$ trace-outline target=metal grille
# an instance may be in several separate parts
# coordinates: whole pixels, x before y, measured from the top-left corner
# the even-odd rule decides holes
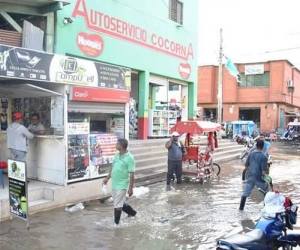
[[[0,44],[6,45],[13,46],[21,47],[22,41],[22,33],[21,33],[14,31],[4,30],[0,29]]]
[[[177,0],[170,0],[170,9],[169,18],[173,21],[181,25],[183,24],[183,3]]]

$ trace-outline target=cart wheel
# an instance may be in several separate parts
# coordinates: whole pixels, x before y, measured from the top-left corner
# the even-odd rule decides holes
[[[216,163],[213,163],[212,167],[213,169],[214,174],[213,172],[212,175],[217,176],[219,175],[221,170],[220,166]]]

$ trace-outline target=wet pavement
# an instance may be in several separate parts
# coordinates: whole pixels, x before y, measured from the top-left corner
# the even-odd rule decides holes
[[[65,212],[63,208],[35,214],[30,216],[30,229],[26,230],[26,222],[16,218],[0,223],[0,242],[1,250],[29,249],[33,250],[66,249],[140,250],[215,249],[217,239],[225,236],[230,233],[242,231],[253,227],[253,222],[259,218],[263,197],[256,189],[247,200],[244,213],[237,210],[244,184],[241,179],[241,175],[244,161],[235,160],[221,165],[221,176],[203,184],[195,183],[184,183],[180,185],[172,185],[171,191],[166,191],[164,182],[159,183],[149,186],[149,193],[136,197],[132,197],[128,201],[138,212],[136,218],[127,218],[123,212],[120,226],[116,227],[113,222],[113,209],[112,202],[108,201],[101,203],[97,201],[86,202],[84,210],[73,212]],[[300,204],[299,192],[300,188],[300,161],[295,153],[294,156],[286,156],[274,157],[273,165],[271,169],[271,175],[273,179],[274,187],[290,197],[294,203]],[[295,230],[300,230],[300,223],[297,224]]]

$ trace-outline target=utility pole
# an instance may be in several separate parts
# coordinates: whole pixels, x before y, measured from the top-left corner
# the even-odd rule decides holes
[[[223,44],[222,31],[222,27],[220,30],[220,40],[219,57],[219,64],[218,81],[218,90],[217,99],[218,103],[217,118],[217,122],[220,124],[222,121],[222,104],[223,100],[222,100],[223,95],[222,84],[222,65],[223,51],[222,42]]]

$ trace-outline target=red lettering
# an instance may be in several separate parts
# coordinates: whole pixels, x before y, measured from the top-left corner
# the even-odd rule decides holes
[[[157,43],[157,39],[156,41],[157,36],[154,34],[152,34],[151,39],[153,45],[156,45]]]
[[[168,55],[187,60],[188,60],[190,56],[193,60],[194,58],[193,46],[191,42],[187,47],[178,43],[165,38],[161,36],[157,36],[156,34],[152,34],[150,43],[147,42],[147,34],[146,30],[129,23],[110,16],[104,14],[99,11],[92,9],[88,10],[86,5],[85,0],[77,0],[72,14],[73,18],[80,16],[84,19],[87,29],[91,30],[96,32],[105,34],[115,38],[124,40],[146,48],[154,50]]]
[[[122,22],[122,32],[120,32],[127,36],[127,23],[126,22]]]
[[[116,18],[117,22],[117,32],[122,34],[123,32],[122,28],[122,24],[123,22],[121,20],[117,19]]]
[[[190,42],[188,49],[187,57],[188,59],[190,55],[191,56],[193,60],[194,58],[193,47],[191,43]]]
[[[166,39],[165,42],[165,47],[168,51],[170,49],[169,44],[170,43],[168,39]]]
[[[116,18],[113,18],[112,16],[111,21],[111,30],[115,31],[119,29],[118,28],[116,22],[117,22]]]
[[[85,1],[83,0],[78,0],[76,3],[76,4],[73,11],[72,16],[74,18],[78,15],[84,17],[84,18],[88,23],[89,19],[87,9],[85,3]],[[83,10],[79,10],[81,3],[82,5]]]

